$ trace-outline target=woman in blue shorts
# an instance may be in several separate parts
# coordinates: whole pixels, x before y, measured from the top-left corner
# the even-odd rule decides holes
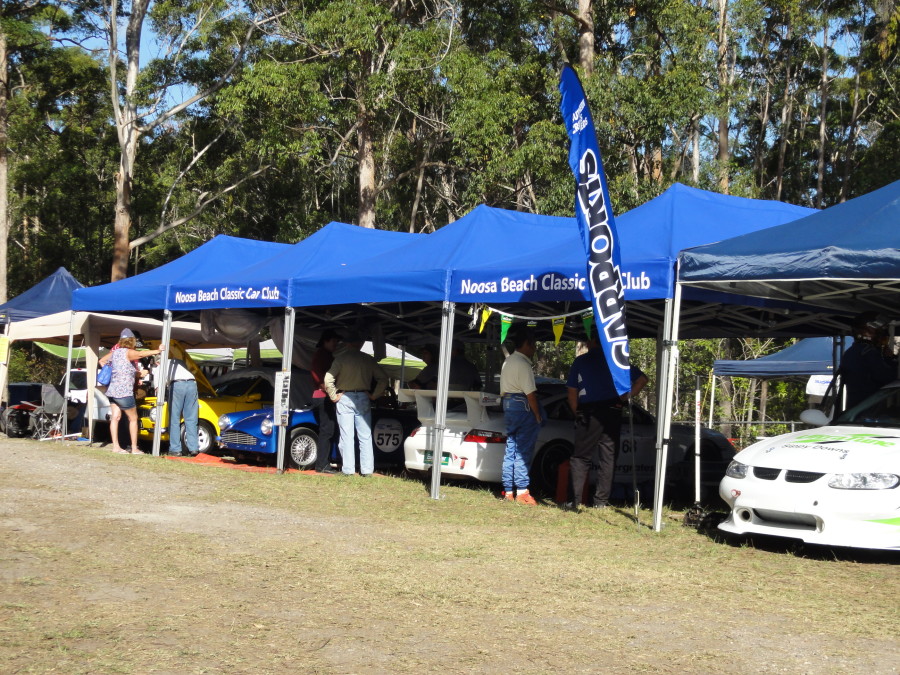
[[[135,350],[136,338],[130,329],[126,328],[121,332],[119,342],[110,352],[100,360],[100,366],[111,363],[112,377],[105,393],[110,401],[110,430],[114,452],[125,454],[143,454],[137,445],[138,429],[138,421],[135,396],[135,384],[142,374],[138,361],[143,357],[160,354],[164,349],[164,344],[155,350]],[[123,410],[128,417],[131,442],[131,449],[127,450],[120,447],[118,439],[119,424]]]

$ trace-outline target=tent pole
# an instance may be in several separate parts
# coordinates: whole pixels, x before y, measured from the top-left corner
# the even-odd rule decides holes
[[[8,366],[11,355],[11,351],[12,341],[9,336],[10,332],[10,321],[8,316],[7,321],[3,326],[3,332],[2,336],[6,341],[6,356],[2,363],[0,363],[0,402],[5,401],[9,402],[6,393],[6,388],[8,376]]]
[[[161,341],[166,347],[166,351],[161,352],[157,371],[158,375],[156,383],[157,387],[156,408],[157,413],[153,436],[152,455],[156,457],[160,457],[161,439],[166,399],[168,367],[169,356],[168,352],[171,335],[172,313],[167,308],[163,313],[163,327]]]
[[[286,307],[282,349],[283,354],[282,365],[282,371],[289,379],[291,372],[296,314],[293,307]],[[276,463],[277,473],[283,474],[285,464],[285,449],[286,437],[290,428],[290,410],[287,410],[287,425],[283,427],[277,426],[277,458]],[[276,396],[280,396],[280,392],[276,392]],[[280,420],[274,420],[277,425]]]
[[[438,380],[435,413],[434,436],[435,440],[432,458],[432,475],[430,495],[431,499],[440,499],[440,486],[443,436],[446,425],[446,417],[449,383],[449,374],[455,316],[455,303],[445,300],[442,304],[441,336],[439,350]]]
[[[97,419],[94,414],[94,408],[97,403],[96,382],[98,361],[100,345],[100,336],[95,330],[93,323],[89,314],[85,318],[81,329],[86,350],[85,355],[85,365],[87,376],[88,433],[89,443],[93,447],[95,426]],[[96,410],[99,414],[99,405]]]
[[[695,387],[695,419],[694,442],[694,458],[695,480],[695,503],[699,505],[701,497],[701,475],[700,471],[701,467],[701,418],[702,414],[701,395],[701,386],[700,375],[697,373]]]
[[[713,373],[711,373],[711,379],[710,388],[711,386],[710,397],[709,424],[708,423],[709,428],[713,428],[714,416],[715,404],[716,382],[716,375]]]
[[[678,338],[678,322],[680,310],[682,289],[680,283],[676,283],[674,299],[666,299],[667,309],[665,332],[666,336],[664,347],[665,359],[662,371],[664,381],[661,385],[660,408],[658,412],[656,472],[654,503],[654,531],[662,531],[662,512],[664,501],[664,485],[672,414],[674,382],[677,376]]]
[[[69,331],[68,340],[68,348],[63,388],[64,407],[61,422],[61,439],[65,439],[68,432],[68,398],[70,383],[72,360],[72,353],[74,338],[74,321],[75,311],[70,311]]]

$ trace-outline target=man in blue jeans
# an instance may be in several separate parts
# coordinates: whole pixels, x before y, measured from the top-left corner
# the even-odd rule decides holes
[[[169,456],[183,456],[181,441],[181,419],[184,418],[186,453],[191,456],[199,455],[198,426],[199,409],[197,384],[194,376],[182,360],[171,358],[168,363],[168,380],[170,388],[170,397],[168,405],[169,419]]]
[[[342,457],[342,474],[347,475],[355,474],[355,440],[359,441],[360,465],[360,476],[369,477],[374,471],[374,452],[371,434],[371,402],[378,399],[384,392],[388,384],[388,378],[385,372],[373,357],[360,351],[364,341],[358,333],[350,332],[343,337],[347,348],[336,356],[324,379],[325,390],[329,398],[335,403],[337,423],[340,431],[339,446]]]
[[[533,332],[524,325],[514,328],[511,338],[516,349],[505,361],[501,370],[500,383],[507,437],[505,452],[502,467],[502,480],[505,499],[532,506],[537,503],[529,492],[530,479],[529,468],[537,437],[542,424],[542,416],[537,398],[532,361],[536,348]]]

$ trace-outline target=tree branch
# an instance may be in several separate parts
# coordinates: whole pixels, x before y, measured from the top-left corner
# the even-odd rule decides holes
[[[190,213],[167,224],[161,224],[153,231],[130,242],[128,250],[132,250],[191,220],[204,211],[209,205],[245,182],[267,171],[272,165],[265,165],[237,181],[226,188],[211,195],[207,191],[199,194],[194,208]]]

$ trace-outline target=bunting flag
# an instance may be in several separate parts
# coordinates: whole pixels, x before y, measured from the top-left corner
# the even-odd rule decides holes
[[[488,320],[492,314],[492,310],[490,308],[484,307],[481,312],[481,320],[479,329],[479,333],[482,333]]]
[[[562,337],[565,325],[565,318],[561,317],[557,317],[552,319],[552,327],[554,338],[555,345],[558,345]]]
[[[501,329],[500,342],[502,343],[506,341],[507,334],[510,327],[512,323],[513,319],[512,317],[501,313]]]
[[[594,315],[592,310],[589,310],[582,315],[582,321],[586,337],[589,338],[591,333],[591,328],[594,323]]]
[[[584,92],[577,75],[571,67],[564,66],[560,77],[561,111],[570,140],[569,163],[574,175],[576,184],[575,212],[587,255],[587,269],[595,318],[599,337],[616,390],[621,395],[631,390],[630,375],[629,347],[625,321],[624,290],[620,274],[620,251],[606,181],[593,123]]]

